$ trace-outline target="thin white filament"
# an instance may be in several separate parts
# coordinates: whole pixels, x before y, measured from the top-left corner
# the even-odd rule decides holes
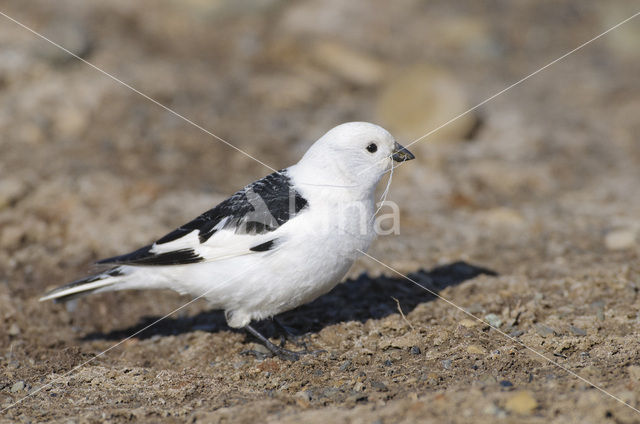
[[[394,161],[392,161],[391,164],[391,168],[389,171],[389,175],[386,186],[380,198],[379,202],[378,207],[372,217],[372,221],[373,220],[384,205],[386,201],[390,188],[393,176],[393,172],[396,166]]]

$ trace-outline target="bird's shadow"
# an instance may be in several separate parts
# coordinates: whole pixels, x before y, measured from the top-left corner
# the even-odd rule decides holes
[[[436,293],[447,287],[457,285],[482,274],[496,276],[497,272],[460,261],[434,268],[428,271],[421,269],[408,275],[417,285],[404,278],[381,276],[373,278],[365,274],[337,286],[330,292],[312,302],[277,316],[279,321],[297,333],[316,332],[327,326],[343,322],[354,321],[364,322],[370,319],[379,319],[398,312],[397,300],[405,314],[409,313],[419,304],[433,300],[435,296],[431,293]],[[125,329],[115,330],[107,333],[95,332],[84,336],[81,340],[118,340],[140,331],[135,337],[142,339],[158,336],[176,335],[197,330],[216,332],[222,330],[230,330],[221,311],[206,311],[193,316],[179,317],[168,317],[153,325],[160,317],[143,317],[138,324]],[[258,326],[265,336],[271,337],[277,334],[277,330],[271,325],[262,324]]]

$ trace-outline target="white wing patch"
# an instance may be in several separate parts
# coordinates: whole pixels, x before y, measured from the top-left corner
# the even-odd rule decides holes
[[[195,230],[179,238],[167,243],[157,244],[155,242],[150,250],[150,253],[159,254],[171,252],[183,249],[191,249],[196,250],[200,246],[200,242],[198,237],[199,233],[199,230]]]
[[[182,237],[167,243],[153,245],[150,252],[154,254],[162,254],[184,249],[191,249],[199,256],[205,259],[203,262],[211,262],[247,254],[259,253],[250,249],[278,237],[275,233],[261,235],[237,234],[233,231],[229,229],[218,230],[217,232],[204,243],[201,244],[199,238],[199,230],[195,230]],[[216,227],[224,228],[225,222],[230,218],[226,217]]]
[[[277,237],[273,234],[257,235],[237,234],[229,230],[217,231],[217,233],[198,248],[195,250],[207,261],[212,261],[224,259],[247,254],[259,253],[250,249]]]

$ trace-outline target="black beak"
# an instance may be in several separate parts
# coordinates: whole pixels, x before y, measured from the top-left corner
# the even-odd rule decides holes
[[[415,157],[411,152],[397,142],[395,142],[394,150],[392,155],[392,159],[397,162],[403,162],[414,159]]]

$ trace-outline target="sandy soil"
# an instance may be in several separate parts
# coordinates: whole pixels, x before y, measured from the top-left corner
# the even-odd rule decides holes
[[[243,356],[240,351],[257,347],[249,337],[227,328],[221,315],[198,301],[96,358],[98,354],[189,300],[168,292],[107,293],[64,305],[36,301],[42,292],[88,272],[95,260],[141,246],[191,218],[269,170],[0,16],[0,409],[31,395],[0,414],[0,422],[341,422],[358,423],[427,422],[640,422],[640,414],[624,404],[640,408],[640,241],[640,85],[640,21],[632,21],[412,147],[418,159],[397,170],[389,197],[402,207],[401,233],[380,238],[369,253],[444,298],[446,302],[371,260],[359,260],[345,283],[319,300],[282,316],[283,322],[305,336],[310,347],[326,351],[294,363]],[[3,1],[0,9],[277,169],[295,162],[313,140],[333,125],[355,119],[379,122],[407,143],[638,11],[635,2],[555,1],[492,2],[276,1],[39,1]],[[261,327],[278,340],[270,322]],[[474,321],[466,311],[498,328]]]

